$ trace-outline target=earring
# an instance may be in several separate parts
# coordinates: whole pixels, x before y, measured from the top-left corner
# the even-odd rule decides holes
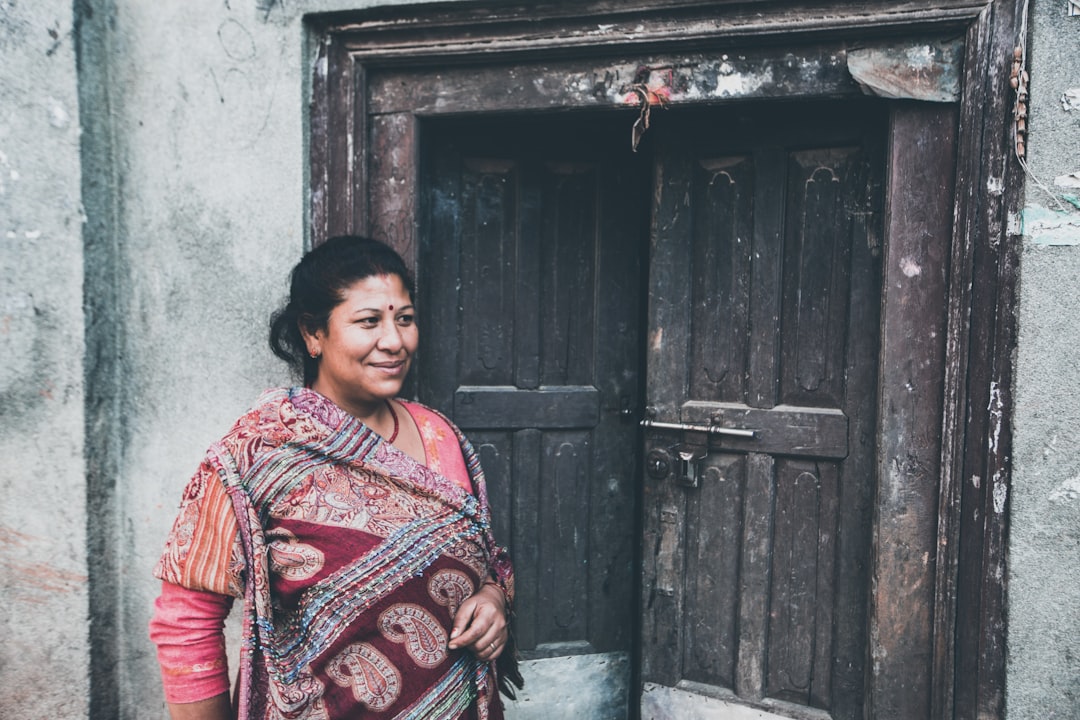
[[[309,354],[312,359],[317,359],[321,356],[321,352],[313,351],[309,351]]]

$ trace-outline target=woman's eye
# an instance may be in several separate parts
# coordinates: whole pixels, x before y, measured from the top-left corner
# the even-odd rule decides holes
[[[379,319],[375,317],[361,317],[357,322],[365,327],[374,327],[378,325]]]
[[[399,324],[405,326],[412,325],[414,322],[414,315],[410,314],[404,314],[399,316],[397,320]]]

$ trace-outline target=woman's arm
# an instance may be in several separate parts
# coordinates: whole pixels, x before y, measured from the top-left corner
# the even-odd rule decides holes
[[[231,720],[233,716],[228,693],[226,692],[207,699],[190,703],[168,703],[171,720]]]
[[[161,593],[155,604],[155,613],[150,624],[150,637],[157,647],[163,687],[173,718],[206,718],[229,717],[230,707],[228,699],[229,679],[223,627],[232,603],[231,596],[186,588],[169,582],[163,582]],[[225,709],[226,715],[208,714],[220,705]]]

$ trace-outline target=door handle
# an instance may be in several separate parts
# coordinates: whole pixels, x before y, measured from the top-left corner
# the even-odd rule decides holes
[[[641,419],[640,426],[647,429],[672,430],[687,432],[698,432],[716,435],[722,435],[754,439],[758,431],[753,429],[729,428],[711,425],[684,423],[662,422],[649,419]]]

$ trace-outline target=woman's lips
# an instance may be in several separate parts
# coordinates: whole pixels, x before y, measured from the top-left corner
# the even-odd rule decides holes
[[[406,360],[399,360],[397,361],[378,363],[372,363],[372,366],[377,369],[388,374],[396,374],[402,371],[406,366]]]

